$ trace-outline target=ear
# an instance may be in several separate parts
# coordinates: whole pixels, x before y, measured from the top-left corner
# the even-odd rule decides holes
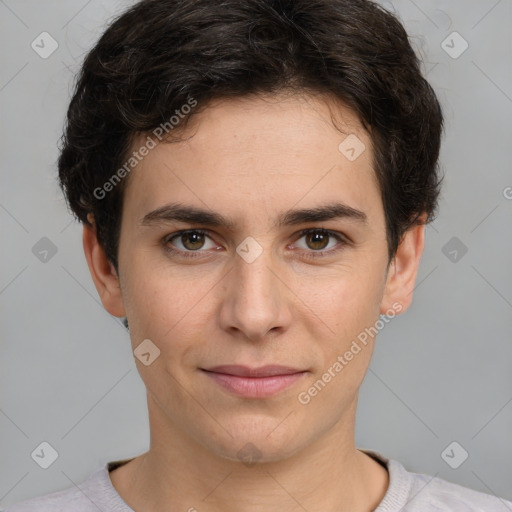
[[[114,265],[109,262],[104,250],[98,241],[96,234],[96,230],[94,220],[92,214],[88,214],[88,220],[92,223],[92,227],[88,226],[84,223],[83,238],[83,242],[84,252],[91,275],[103,305],[110,314],[117,317],[122,317],[126,316],[120,288],[119,281]]]
[[[403,312],[408,309],[411,303],[420,260],[424,248],[425,224],[426,214],[422,214],[419,219],[419,223],[410,228],[403,236],[394,258],[390,264],[386,281],[383,298],[381,303],[380,314],[386,314],[391,308],[398,313]],[[400,309],[396,306],[396,302],[401,305]]]

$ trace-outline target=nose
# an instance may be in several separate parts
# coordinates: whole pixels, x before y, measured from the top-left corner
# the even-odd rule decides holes
[[[294,296],[286,285],[281,265],[274,259],[270,249],[265,249],[254,261],[248,262],[237,254],[233,259],[233,268],[225,278],[220,316],[221,327],[232,335],[255,342],[260,342],[268,338],[269,333],[285,332],[290,324],[292,316],[289,299]]]

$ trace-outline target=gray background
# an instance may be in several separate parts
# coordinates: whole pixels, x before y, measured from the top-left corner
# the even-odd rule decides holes
[[[401,1],[383,3],[399,12],[443,106],[447,122],[440,163],[446,176],[438,219],[428,229],[412,308],[381,330],[371,366],[360,393],[356,446],[373,449],[402,462],[408,470],[437,476],[488,493],[512,500],[512,257],[512,183],[511,160],[512,124],[512,0]],[[80,226],[68,213],[56,181],[57,142],[61,133],[74,75],[84,55],[101,34],[106,22],[130,2],[98,0],[49,1],[25,0],[0,0],[1,65],[0,69],[1,167],[0,217],[2,256],[0,270],[1,343],[0,372],[0,503],[4,505],[76,485],[106,461],[139,455],[150,447],[144,384],[137,373],[127,333],[120,321],[106,313],[100,303],[83,255]],[[45,440],[60,454],[54,464],[44,471],[32,460],[31,453]],[[59,45],[54,53],[44,60],[30,46],[43,30],[49,32]],[[470,44],[465,53],[453,59],[440,45],[455,30]],[[440,454],[455,440],[470,456],[456,469],[452,469]],[[45,236],[56,246],[57,252],[43,263],[31,249]],[[462,41],[447,42],[457,52]],[[452,459],[460,458],[462,451],[456,446]]]

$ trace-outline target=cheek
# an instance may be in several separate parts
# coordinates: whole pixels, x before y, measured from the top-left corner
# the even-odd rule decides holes
[[[147,338],[159,340],[163,347],[170,344],[174,347],[188,339],[193,339],[205,331],[205,326],[210,325],[217,309],[223,305],[223,296],[229,292],[224,285],[237,286],[227,277],[223,284],[219,282],[222,272],[212,272],[212,267],[205,265],[203,271],[197,266],[179,268],[168,263],[148,265],[144,258],[144,251],[134,254],[126,273],[130,278],[124,287],[125,303],[130,323],[130,331],[134,340]],[[294,268],[290,266],[289,273],[282,276],[292,293],[282,297],[282,307],[292,307],[295,311],[295,317],[299,323],[308,324],[310,332],[327,340],[338,349],[340,344],[348,342],[367,326],[375,322],[379,315],[383,272],[374,247],[348,254],[339,265],[324,268],[317,266]]]
[[[143,271],[136,271],[134,266],[132,273],[134,277],[130,282],[126,290],[130,298],[130,308],[138,324],[144,329],[163,335],[177,323],[186,318],[188,323],[193,316],[192,312],[201,309],[201,305],[210,288],[214,284],[212,276],[206,276],[193,278],[183,270],[167,266],[154,266]]]
[[[298,296],[302,299],[304,303],[301,307],[306,315],[313,322],[324,324],[324,329],[327,337],[337,344],[345,342],[357,334],[368,325],[374,323],[379,315],[383,286],[383,276],[378,270],[379,266],[375,265],[346,266],[342,269],[336,269],[328,274],[317,272],[315,276],[303,276],[301,280],[296,282]]]
[[[311,411],[318,410],[319,415],[325,415],[325,411],[330,409],[333,422],[337,417],[338,411],[345,409],[353,399],[365,376],[370,363],[374,345],[373,327],[379,319],[381,290],[375,283],[380,283],[380,277],[373,275],[367,275],[358,279],[347,278],[338,280],[330,285],[323,296],[315,294],[308,303],[317,316],[313,321],[317,327],[322,324],[322,331],[327,333],[316,345],[319,357],[314,376],[308,386],[302,390],[306,399],[311,399],[312,407]]]
[[[209,286],[200,279],[163,278],[161,273],[155,272],[156,278],[150,275],[145,279],[135,283],[132,289],[133,294],[132,303],[134,316],[133,329],[130,321],[130,331],[133,349],[144,339],[150,339],[160,350],[159,362],[154,369],[182,380],[184,376],[197,362],[197,353],[205,354],[211,347],[210,340],[212,320],[215,316],[213,309],[215,307],[214,294],[212,289],[213,281]],[[155,384],[152,374],[146,377]],[[212,277],[205,277],[204,280],[210,281]],[[140,367],[143,372],[147,369]]]

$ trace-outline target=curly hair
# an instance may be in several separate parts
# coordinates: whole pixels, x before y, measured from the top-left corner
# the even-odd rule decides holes
[[[441,181],[438,170],[438,158],[443,127],[442,110],[435,93],[420,70],[420,61],[411,46],[406,31],[396,16],[369,0],[144,0],[135,4],[113,21],[86,57],[76,79],[74,93],[69,106],[58,162],[59,182],[69,208],[79,221],[91,226],[88,215],[93,214],[97,237],[109,260],[118,271],[118,252],[123,196],[128,179],[124,179],[101,197],[94,191],[103,186],[130,155],[135,136],[149,132],[164,123],[193,97],[199,107],[180,117],[180,126],[185,127],[192,116],[213,99],[264,93],[276,94],[284,90],[325,94],[340,100],[356,113],[363,127],[371,134],[373,166],[378,182],[385,215],[389,260],[394,256],[404,233],[415,223],[432,221],[436,213]]]

